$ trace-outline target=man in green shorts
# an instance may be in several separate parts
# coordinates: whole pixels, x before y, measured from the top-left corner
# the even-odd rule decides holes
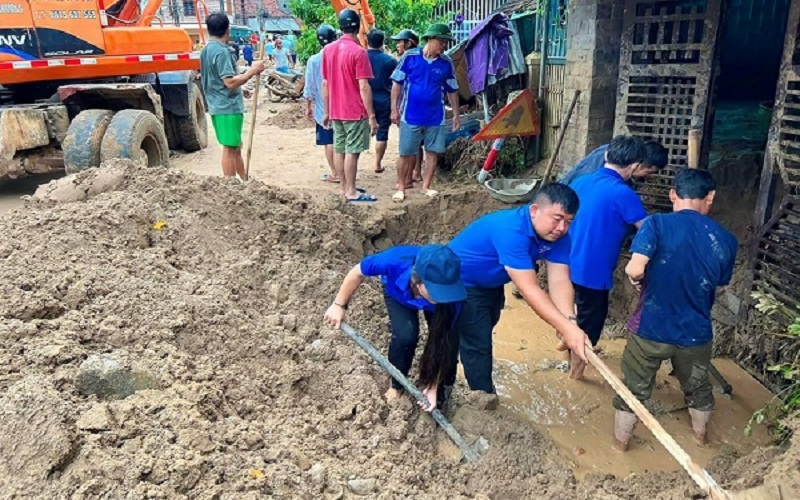
[[[241,152],[241,136],[243,123],[244,101],[241,86],[253,77],[263,72],[265,63],[256,60],[245,73],[238,75],[227,46],[230,35],[230,22],[225,14],[217,12],[207,17],[206,24],[211,39],[201,53],[201,81],[217,139],[223,147],[222,164],[223,176],[232,177],[238,174],[241,180],[246,176]]]

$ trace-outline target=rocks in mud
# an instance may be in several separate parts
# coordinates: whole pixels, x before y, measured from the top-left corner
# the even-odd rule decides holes
[[[347,485],[349,490],[356,495],[362,496],[366,496],[377,491],[378,484],[376,479],[359,479],[351,479],[347,481]]]
[[[30,376],[12,385],[0,400],[0,477],[15,477],[19,479],[44,480],[53,472],[63,467],[74,454],[77,448],[77,437],[73,427],[68,425],[69,413],[67,404],[58,392],[43,378],[36,376]]]
[[[480,391],[475,391],[467,394],[467,404],[479,410],[495,410],[499,405],[499,398],[497,394],[491,394]]]
[[[100,399],[111,400],[124,399],[139,390],[150,389],[157,389],[158,385],[155,379],[150,374],[140,371],[134,371],[128,358],[124,352],[118,352],[109,354],[89,356],[81,365],[77,381],[79,392],[85,396],[94,395]]]
[[[107,431],[112,429],[113,423],[113,418],[106,404],[95,404],[79,418],[76,424],[78,429],[88,431]]]
[[[60,203],[82,201],[99,194],[120,189],[126,179],[127,173],[126,169],[131,166],[135,166],[135,163],[129,160],[117,160],[109,162],[97,169],[91,169],[78,174],[61,178],[40,186],[31,198],[40,201],[50,201]]]
[[[312,483],[322,488],[325,486],[327,479],[327,470],[325,466],[321,463],[315,463],[310,467],[309,473]]]
[[[543,371],[547,371],[556,370],[564,372],[564,373],[569,372],[570,368],[569,362],[564,360],[545,359],[537,366],[538,370]]]

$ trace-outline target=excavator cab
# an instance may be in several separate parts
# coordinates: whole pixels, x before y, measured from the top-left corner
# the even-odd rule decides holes
[[[199,61],[191,57],[192,43],[187,33],[179,27],[152,24],[161,1],[120,0],[106,7],[103,0],[41,0],[33,3],[23,0],[10,0],[0,8],[0,41],[0,85],[7,85],[41,81],[52,81],[103,78],[199,68]]]

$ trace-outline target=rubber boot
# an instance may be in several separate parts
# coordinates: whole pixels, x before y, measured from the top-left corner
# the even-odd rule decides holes
[[[614,433],[615,437],[614,446],[617,450],[624,452],[628,451],[634,428],[638,420],[636,415],[631,412],[619,410],[615,410],[614,427]]]
[[[698,444],[703,445],[707,444],[707,425],[711,417],[712,411],[708,410],[702,411],[690,407],[689,412],[691,420],[693,435]]]

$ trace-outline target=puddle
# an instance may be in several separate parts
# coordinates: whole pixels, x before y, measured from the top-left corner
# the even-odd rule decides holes
[[[506,294],[506,307],[494,336],[495,380],[503,411],[509,411],[529,420],[549,435],[559,447],[559,453],[573,463],[576,476],[581,479],[590,473],[609,473],[621,478],[633,473],[677,470],[681,468],[642,423],[637,426],[630,452],[623,454],[613,449],[613,409],[611,401],[615,393],[595,369],[588,367],[584,382],[571,381],[565,372],[567,356],[555,350],[556,341],[552,329],[538,317],[522,300],[514,298],[507,287]],[[731,446],[742,453],[769,442],[768,433],[761,427],[755,428],[752,437],[744,436],[744,429],[751,415],[772,397],[771,393],[742,369],[729,360],[717,359],[713,363],[733,387],[733,398],[729,400],[722,397],[714,380],[716,407],[709,429],[710,444],[703,447],[697,445],[691,436],[690,422],[677,379],[669,375],[665,366],[659,371],[651,409],[664,427],[701,467],[719,453],[723,445]],[[605,352],[605,362],[620,377],[620,359],[626,340],[602,340],[599,345]]]

